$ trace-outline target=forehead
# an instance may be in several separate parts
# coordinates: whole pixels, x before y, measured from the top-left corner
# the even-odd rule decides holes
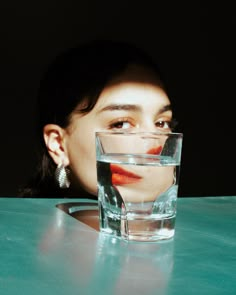
[[[94,112],[98,112],[102,109],[113,109],[108,107],[116,105],[117,110],[119,109],[119,105],[123,106],[124,111],[126,105],[132,106],[130,105],[136,106],[136,109],[145,109],[149,111],[149,112],[156,111],[162,108],[167,105],[170,105],[170,101],[167,95],[161,87],[152,84],[137,82],[123,82],[106,87],[101,94],[94,108]]]
[[[103,90],[100,95],[97,103],[96,107],[112,102],[119,103],[117,102],[138,103],[143,103],[148,100],[150,104],[156,100],[163,101],[163,103],[169,103],[169,99],[161,83],[154,73],[148,69],[138,66],[132,65],[127,68],[123,73],[110,81]]]
[[[158,86],[146,83],[130,82],[121,82],[121,83],[114,85],[106,87],[101,94],[97,103],[96,107],[98,107],[105,104],[114,102],[115,103],[127,103],[142,104],[146,102],[153,103],[157,102],[164,103],[169,103],[169,99],[163,89]]]
[[[87,99],[80,103],[77,110],[72,114],[81,117],[82,116],[88,117],[95,116],[105,110],[141,110],[146,113],[157,113],[168,105],[171,110],[170,101],[160,81],[154,73],[148,69],[139,66],[131,65],[122,74],[111,80],[106,85],[100,94],[95,106],[86,114],[81,114],[80,109],[87,106]]]

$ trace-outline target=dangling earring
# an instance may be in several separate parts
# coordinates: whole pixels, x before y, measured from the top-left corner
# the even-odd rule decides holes
[[[70,172],[68,168],[66,168],[61,162],[57,167],[55,171],[55,177],[56,181],[58,184],[60,188],[69,188],[70,184],[69,177],[68,178],[69,172]]]

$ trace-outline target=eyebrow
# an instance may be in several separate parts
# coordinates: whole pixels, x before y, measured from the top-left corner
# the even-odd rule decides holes
[[[105,111],[114,111],[121,110],[128,111],[141,112],[142,108],[138,105],[128,104],[111,104],[107,106],[106,106],[100,110],[99,109],[99,113]],[[167,111],[172,111],[172,108],[170,104],[166,105],[159,110],[158,113],[159,114],[163,113]]]

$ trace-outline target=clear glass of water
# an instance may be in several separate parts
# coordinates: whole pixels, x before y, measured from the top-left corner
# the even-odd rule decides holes
[[[155,241],[173,238],[175,231],[176,208],[177,202],[179,177],[180,169],[183,133],[135,132],[114,132],[106,131],[96,133],[97,178],[98,180],[98,197],[99,211],[100,231],[104,233],[114,235],[126,240],[143,241]]]

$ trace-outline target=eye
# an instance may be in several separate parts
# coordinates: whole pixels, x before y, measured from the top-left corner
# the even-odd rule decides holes
[[[157,128],[166,129],[171,129],[171,121],[160,120],[155,123],[155,124]]]
[[[125,119],[121,119],[123,118],[116,120],[118,121],[113,122],[109,125],[109,129],[128,129],[132,127],[134,125],[129,121],[131,120]]]
[[[157,128],[166,129],[172,130],[176,127],[177,123],[178,122],[174,119],[170,119],[172,120],[160,120],[155,123]]]

